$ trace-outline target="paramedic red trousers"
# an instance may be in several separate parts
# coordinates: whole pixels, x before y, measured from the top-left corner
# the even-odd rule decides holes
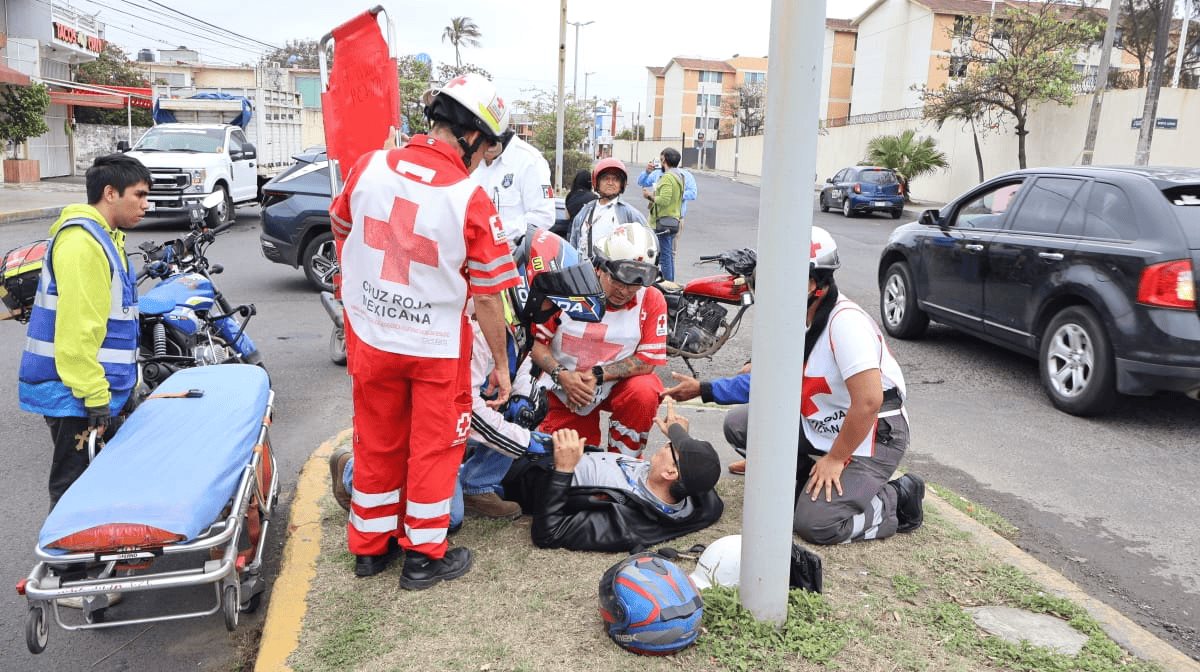
[[[439,560],[446,552],[451,500],[469,429],[471,403],[470,384],[471,330],[464,321],[458,359],[421,358],[381,351],[352,336],[346,323],[348,342],[353,342],[353,352],[349,360],[354,402],[353,449],[355,463],[351,509],[348,526],[349,551],[357,555],[379,555],[386,552],[389,537],[396,537],[401,547]]]
[[[663,385],[655,373],[634,376],[620,380],[604,401],[587,415],[578,415],[572,411],[555,395],[549,395],[549,411],[539,430],[548,433],[565,428],[576,429],[589,445],[601,445],[600,416],[601,411],[610,411],[608,450],[639,458],[644,449],[658,408]]]

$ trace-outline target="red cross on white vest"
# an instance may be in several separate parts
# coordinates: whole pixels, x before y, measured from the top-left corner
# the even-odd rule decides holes
[[[810,417],[817,413],[819,409],[816,404],[812,401],[812,397],[819,394],[831,394],[832,391],[825,377],[804,377],[802,387],[802,399],[801,412],[803,417]]]
[[[381,279],[405,285],[410,285],[410,266],[414,262],[436,268],[439,258],[437,241],[415,233],[414,228],[418,207],[415,203],[396,197],[387,221],[364,217],[364,241],[367,246],[383,251],[384,257],[381,272]]]
[[[563,352],[576,358],[575,371],[587,371],[600,362],[609,363],[621,352],[623,346],[604,340],[609,326],[602,323],[590,323],[584,330],[582,337],[577,337],[568,333],[563,333],[561,343]]]

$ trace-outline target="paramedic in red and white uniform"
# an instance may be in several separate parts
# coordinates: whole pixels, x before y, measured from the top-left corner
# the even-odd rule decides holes
[[[534,362],[545,373],[543,383],[552,386],[549,410],[540,430],[549,433],[566,428],[577,430],[589,444],[601,445],[600,411],[610,411],[608,450],[638,457],[642,454],[658,407],[662,385],[654,368],[666,364],[667,308],[662,294],[651,286],[657,276],[657,239],[648,228],[637,223],[621,226],[595,245],[593,259],[608,300],[602,322],[588,324],[563,317],[539,326],[535,331]]]
[[[500,221],[490,200],[468,175],[487,147],[502,142],[511,115],[488,80],[470,73],[426,94],[423,100],[431,126],[430,135],[416,135],[405,148],[379,151],[362,156],[349,175],[344,190],[331,205],[334,233],[344,237],[341,260],[349,371],[353,385],[355,469],[348,530],[350,552],[385,566],[401,548],[406,552],[400,587],[419,590],[466,573],[473,562],[467,548],[448,549],[446,537],[455,482],[470,426],[472,400],[470,374],[472,333],[463,310],[469,297],[474,299],[476,316],[496,366],[489,379],[497,407],[507,399],[510,389],[502,292],[519,281]]]

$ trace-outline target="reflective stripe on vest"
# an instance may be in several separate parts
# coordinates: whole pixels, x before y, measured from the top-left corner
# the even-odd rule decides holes
[[[55,330],[58,300],[57,287],[52,268],[53,240],[47,250],[36,296],[30,319],[19,375],[22,408],[49,415],[83,415],[83,401],[74,397],[62,382],[55,364]],[[136,282],[126,260],[122,264],[122,255],[107,232],[97,222],[81,218],[65,222],[55,237],[71,226],[81,226],[99,243],[107,258],[111,269],[110,305],[105,334],[97,356],[110,390],[114,407],[122,405],[137,381],[136,360],[139,324],[136,303]]]

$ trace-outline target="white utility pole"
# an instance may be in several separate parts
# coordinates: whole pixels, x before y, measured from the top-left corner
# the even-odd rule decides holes
[[[1189,0],[1179,0],[1182,7],[1182,21],[1181,34],[1176,49],[1177,52],[1172,81],[1172,88],[1178,88],[1187,42],[1187,38],[1189,29],[1191,9]]]
[[[819,96],[812,94],[820,89],[826,0],[773,0],[770,21],[768,80],[776,84],[767,89],[763,171],[760,193],[755,325],[751,350],[764,366],[757,367],[751,382],[748,455],[743,520],[743,537],[739,592],[741,602],[757,619],[783,624],[787,614],[798,435],[801,430],[801,383],[803,375],[802,353],[806,326],[806,292],[796,291],[805,281],[797,278],[798,258],[806,269],[814,208],[796,208],[790,199],[778,197],[795,191],[798,175],[804,183],[816,170]]]
[[[1120,11],[1120,0],[1111,0],[1105,34],[1102,42],[1099,69],[1097,73],[1088,125],[1085,137],[1085,143],[1081,158],[1081,165],[1091,165],[1098,132],[1098,128],[1105,90],[1106,90],[1112,50]]]
[[[565,50],[567,6],[567,0],[560,0],[559,62],[558,67],[556,113],[555,168],[554,178],[556,190],[561,190],[563,186],[562,171],[564,144],[564,93],[565,71]]]
[[[575,27],[574,63],[573,68],[574,72],[573,77],[572,97],[576,99],[578,95],[577,80],[578,82],[579,46],[579,28],[595,23],[592,21],[586,22],[567,22]]]

